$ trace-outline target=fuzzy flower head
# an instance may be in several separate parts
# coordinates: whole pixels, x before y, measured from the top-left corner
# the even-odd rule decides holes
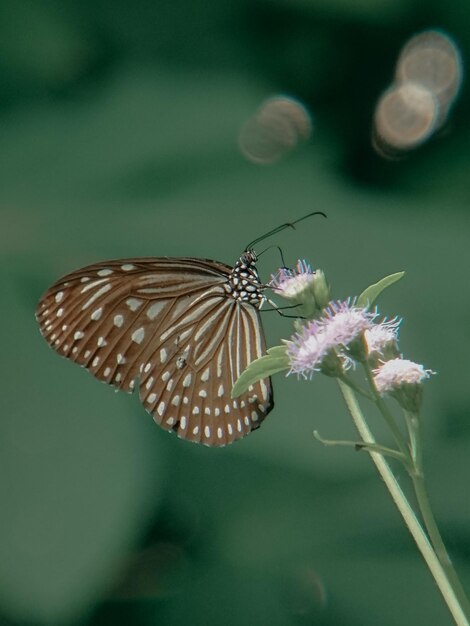
[[[329,297],[329,291],[324,274],[321,270],[313,270],[308,262],[304,260],[298,260],[295,269],[283,268],[279,269],[277,273],[271,277],[270,286],[276,294],[299,306],[299,315],[308,318],[312,317],[322,308],[327,304]]]
[[[307,377],[312,376],[315,371],[321,370],[331,376],[337,376],[354,363],[350,357],[354,355],[353,344],[358,339],[358,349],[363,350],[362,343],[362,333],[373,326],[373,319],[377,315],[364,308],[355,306],[354,301],[333,302],[325,309],[322,317],[308,324],[287,343],[287,350],[291,363],[290,373],[297,373]]]
[[[324,311],[323,317],[318,321],[320,329],[327,334],[330,343],[339,348],[348,348],[353,356],[356,351],[363,352],[362,337],[364,332],[373,328],[373,322],[378,313],[372,312],[363,307],[356,306],[355,301],[348,299],[349,300],[332,302]],[[360,342],[356,342],[359,338]]]
[[[304,260],[298,260],[295,269],[283,268],[279,269],[276,275],[271,276],[270,286],[276,293],[287,299],[296,299],[306,289],[312,284],[315,278],[315,273],[308,262]]]
[[[388,393],[394,396],[403,408],[412,412],[417,413],[420,407],[422,392],[422,382],[436,373],[429,369],[426,369],[421,365],[406,359],[399,358],[395,358],[381,364],[377,369],[373,370],[375,386],[380,394],[383,395]]]
[[[293,336],[291,340],[286,342],[287,346],[287,353],[289,357],[291,367],[289,373],[295,373],[301,375],[305,378],[311,378],[316,371],[320,371],[328,359],[329,370],[333,367],[335,371],[327,372],[331,375],[339,375],[342,371],[341,361],[331,351],[334,346],[330,343],[327,335],[319,326],[317,321],[312,322],[308,322],[304,328]]]
[[[385,357],[385,359],[390,359],[398,356],[398,351],[397,347],[398,341],[398,331],[402,320],[398,317],[391,320],[384,320],[381,322],[373,325],[370,329],[366,329],[364,333],[364,337],[369,357],[376,359],[380,357]]]

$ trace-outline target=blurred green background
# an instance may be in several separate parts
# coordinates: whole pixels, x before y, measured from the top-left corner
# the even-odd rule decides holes
[[[467,0],[219,0],[49,1],[4,0],[0,1],[0,181],[2,418],[0,424],[0,623],[8,625],[273,625],[403,626],[452,623],[434,584],[366,455],[342,448],[324,448],[312,438],[313,428],[330,439],[356,437],[333,381],[318,377],[309,383],[279,376],[274,378],[276,406],[260,431],[226,449],[210,449],[183,442],[157,428],[134,396],[115,393],[48,349],[33,320],[36,302],[49,284],[72,269],[107,258],[155,255],[207,257],[233,263],[249,241],[275,226],[314,210],[325,210],[329,220],[313,219],[275,237],[291,266],[301,256],[325,271],[337,298],[353,295],[386,274],[406,269],[406,277],[381,298],[381,312],[405,317],[400,340],[404,355],[439,372],[426,386],[424,413],[425,461],[434,510],[463,582],[470,589],[470,502],[464,491],[470,467],[468,354],[470,292],[468,285],[470,217],[469,96],[465,86],[446,126],[430,141],[401,160],[385,160],[371,149],[371,125],[376,100],[391,81],[397,54],[409,37],[425,28],[443,28],[459,46],[464,60],[469,58],[470,13]],[[237,143],[239,129],[267,97],[282,92],[296,97],[310,110],[314,129],[310,140],[272,165],[256,165],[243,158]],[[270,346],[291,333],[290,321],[268,312],[263,318]],[[275,249],[262,257],[259,266],[264,280],[280,265]],[[382,427],[372,414],[371,421],[379,436]]]

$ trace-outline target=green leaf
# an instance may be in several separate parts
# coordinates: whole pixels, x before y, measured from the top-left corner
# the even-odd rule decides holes
[[[358,306],[364,307],[372,305],[383,290],[399,280],[404,276],[405,272],[401,271],[387,276],[376,283],[371,285],[362,292],[358,298],[357,302]]]
[[[281,345],[277,346],[274,346],[270,348],[267,349],[267,354],[274,357],[285,357],[287,354],[286,349],[286,345]]]
[[[236,398],[247,390],[249,386],[260,380],[268,377],[274,374],[285,370],[289,368],[289,359],[287,355],[285,346],[277,346],[267,350],[268,354],[252,362],[244,371],[235,383],[232,390],[232,398]]]

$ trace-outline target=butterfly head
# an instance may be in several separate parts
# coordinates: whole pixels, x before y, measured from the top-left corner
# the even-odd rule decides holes
[[[256,266],[257,256],[253,249],[249,249],[242,253],[231,272],[228,280],[226,284],[227,291],[231,294],[234,299],[240,302],[246,302],[258,308],[260,308],[265,298],[263,294],[263,285],[261,284]]]

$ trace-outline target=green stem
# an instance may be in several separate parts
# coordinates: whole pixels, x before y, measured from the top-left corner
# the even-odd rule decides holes
[[[470,626],[470,624],[460,603],[452,583],[433,549],[427,536],[415,515],[407,499],[396,480],[387,462],[381,454],[370,451],[370,455],[392,498],[403,518],[407,527],[416,543],[452,615],[457,626]],[[374,444],[375,440],[367,425],[354,393],[344,382],[338,380],[339,387],[359,434],[366,443]]]
[[[361,387],[353,380],[344,373],[340,378],[346,384],[359,394],[371,401],[375,401],[375,397],[373,396],[367,391]]]
[[[465,613],[470,616],[470,603],[462,586],[453,565],[444,543],[435,519],[430,503],[425,484],[422,459],[422,438],[420,432],[420,421],[418,415],[405,411],[405,416],[410,436],[410,441],[414,465],[414,469],[410,474],[418,504],[423,520],[431,542],[446,574],[451,583]]]
[[[410,459],[410,452],[403,435],[397,425],[393,416],[388,409],[386,404],[376,389],[371,370],[366,362],[364,366],[365,373],[371,389],[374,395],[374,401],[382,414],[394,437],[397,445],[401,452],[406,458]]]

